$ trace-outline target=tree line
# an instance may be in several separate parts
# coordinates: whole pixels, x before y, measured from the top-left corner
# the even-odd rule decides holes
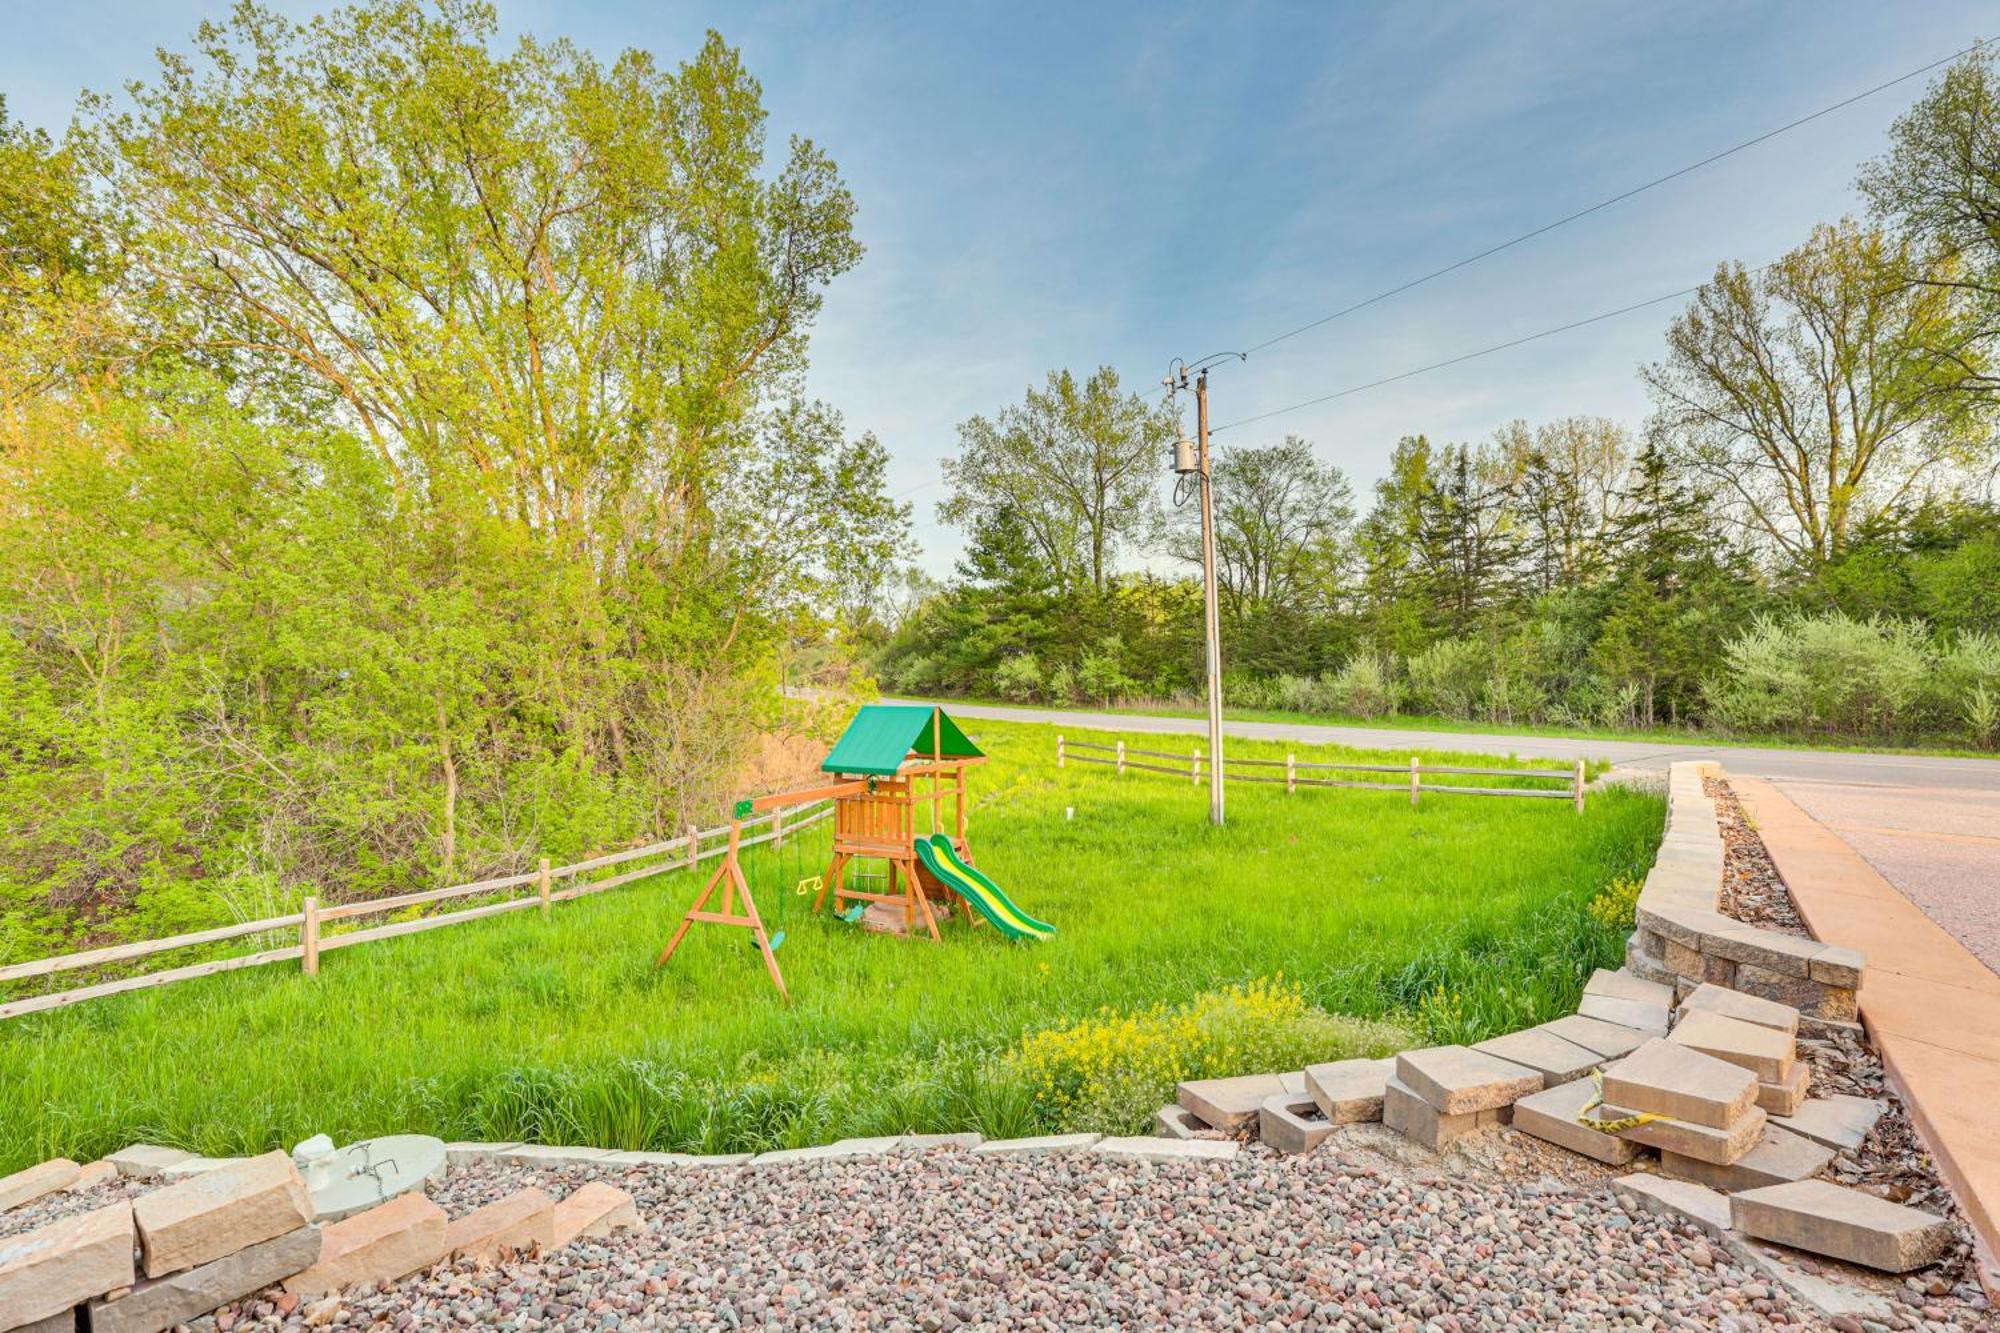
[[[1986,49],[1953,64],[1893,125],[1887,146],[1858,175],[1864,214],[1825,225],[1762,269],[1724,262],[1667,327],[1662,355],[1640,371],[1654,409],[1637,427],[1590,416],[1503,424],[1484,442],[1400,438],[1367,503],[1299,437],[1219,448],[1213,479],[1228,699],[1237,706],[1367,717],[1403,712],[1493,723],[1610,727],[1696,726],[1749,734],[1992,747],[2000,738],[2000,512],[1993,489],[2000,333],[2000,73]],[[874,598],[865,633],[885,687],[1050,702],[1193,698],[1203,673],[1197,505],[1163,503],[1158,482],[1179,426],[1167,408],[1125,391],[1113,369],[1056,373],[1018,403],[962,423],[940,517],[966,531],[966,554],[942,584],[907,571]]]
[[[92,96],[59,136],[0,117],[0,957],[123,933],[154,934],[290,909],[304,893],[343,898],[467,879],[675,832],[718,811],[780,707],[776,685],[788,646],[835,634],[837,614],[901,555],[908,510],[885,496],[882,447],[799,388],[825,287],[860,259],[852,199],[833,162],[809,140],[768,145],[760,86],[719,36],[673,67],[635,50],[605,62],[563,40],[499,47],[494,11],[475,0],[371,0],[306,22],[243,3],[117,100]]]

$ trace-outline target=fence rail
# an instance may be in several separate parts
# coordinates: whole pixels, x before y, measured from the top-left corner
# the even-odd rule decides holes
[[[300,960],[305,973],[316,973],[321,953],[533,908],[548,912],[554,903],[573,901],[649,877],[691,867],[726,852],[726,842],[704,849],[703,840],[727,837],[728,824],[706,829],[691,828],[678,837],[557,867],[543,859],[539,869],[436,889],[325,907],[309,896],[299,912],[194,932],[39,959],[0,967],[0,984],[146,958],[171,951],[288,930],[300,932],[296,944],[145,973],[0,1003],[0,1021],[91,999],[259,965]],[[537,893],[322,937],[322,926],[360,917],[520,888],[532,884]],[[740,839],[742,848],[782,840],[827,819],[832,813],[831,802],[817,802],[789,813],[782,808],[742,821],[742,827],[772,825],[767,831]],[[603,879],[576,881],[557,891],[553,883],[636,861],[649,863]]]
[[[1225,782],[1284,785],[1289,795],[1302,786],[1407,793],[1413,808],[1426,793],[1570,800],[1579,815],[1585,803],[1585,763],[1578,759],[1572,769],[1513,769],[1424,764],[1419,755],[1412,755],[1407,765],[1299,761],[1290,753],[1283,760],[1227,757],[1222,762]],[[1057,768],[1071,762],[1112,766],[1120,774],[1133,770],[1167,774],[1197,782],[1215,767],[1198,746],[1187,755],[1127,747],[1123,742],[1107,744],[1069,740],[1059,733],[1056,738]],[[1564,788],[1467,786],[1423,780],[1439,776],[1493,777],[1564,782]],[[1407,782],[1384,782],[1300,776],[1301,772],[1390,773],[1407,776]],[[1231,770],[1242,768],[1283,769],[1283,776],[1265,776]],[[1135,761],[1133,755],[1177,761],[1173,766]]]

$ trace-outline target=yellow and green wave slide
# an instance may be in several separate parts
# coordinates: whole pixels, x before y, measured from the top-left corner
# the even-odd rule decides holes
[[[947,834],[935,834],[929,839],[916,840],[916,850],[923,865],[929,872],[962,896],[989,922],[1009,938],[1038,940],[1050,938],[1057,932],[1054,927],[1029,915],[1016,906],[994,881],[959,858]]]

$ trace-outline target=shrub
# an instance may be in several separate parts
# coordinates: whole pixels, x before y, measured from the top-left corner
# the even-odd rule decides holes
[[[1409,660],[1407,669],[1413,698],[1421,709],[1464,721],[1471,719],[1484,694],[1489,672],[1489,655],[1486,645],[1476,638],[1464,637],[1441,640]]]
[[[1373,718],[1394,714],[1398,703],[1398,690],[1383,662],[1371,651],[1352,656],[1326,684],[1335,712],[1363,718]]]
[[[1186,1079],[1272,1071],[1354,1056],[1382,1056],[1412,1044],[1412,1033],[1392,1024],[1332,1015],[1308,1005],[1300,988],[1281,976],[1203,993],[1180,1005],[1159,1004],[1124,1015],[1108,1008],[1093,1017],[1028,1035],[1008,1057],[1013,1068],[1028,1081],[1044,1114],[1064,1129],[1127,1133],[1144,1127],[1155,1110],[1172,1099],[1176,1083]]]
[[[1706,686],[1710,707],[1719,722],[1747,730],[1785,729],[1848,736],[1893,735],[1906,728],[1913,709],[1931,689],[1938,657],[1920,626],[1886,617],[1859,621],[1836,611],[1787,617],[1758,616],[1749,629],[1723,646],[1724,670]]]
[[[1288,711],[1322,715],[1339,711],[1327,679],[1307,676],[1284,675],[1278,678],[1279,706]]]
[[[1031,702],[1042,688],[1042,674],[1038,663],[1031,653],[1021,653],[1008,658],[995,668],[993,676],[995,689],[1002,697],[1015,702]]]
[[[1062,703],[1073,702],[1076,697],[1076,685],[1074,676],[1070,668],[1065,664],[1057,664],[1048,672],[1044,685],[1044,693],[1050,703]]]
[[[1115,637],[1105,640],[1100,653],[1084,655],[1077,680],[1083,695],[1108,705],[1131,691],[1137,684],[1123,669],[1120,657],[1122,644]]]

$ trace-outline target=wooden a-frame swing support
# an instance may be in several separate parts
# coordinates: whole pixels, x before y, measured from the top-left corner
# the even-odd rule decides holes
[[[738,803],[730,826],[726,854],[656,960],[656,968],[666,965],[694,923],[698,922],[749,929],[759,949],[772,980],[781,997],[789,1003],[789,994],[768,935],[740,862],[742,819],[755,813],[847,795],[867,789],[869,783],[865,780],[836,783],[805,791],[774,794]],[[707,906],[719,887],[724,890],[720,911],[710,911]]]

